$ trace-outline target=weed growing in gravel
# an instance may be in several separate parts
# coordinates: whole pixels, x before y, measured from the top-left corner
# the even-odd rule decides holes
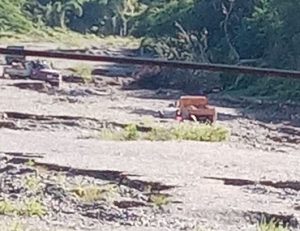
[[[279,222],[273,219],[269,222],[263,221],[258,225],[258,227],[257,231],[289,231],[289,229],[279,224]]]
[[[215,126],[207,124],[184,123],[180,124],[174,125],[167,127],[160,126],[154,125],[150,132],[139,132],[136,125],[130,124],[124,129],[120,131],[114,131],[110,129],[105,129],[101,134],[100,138],[107,140],[119,140],[123,141],[138,140],[162,141],[175,140],[182,140],[203,141],[218,142],[226,140],[229,138],[229,131],[225,128],[221,126]]]
[[[41,217],[47,214],[46,209],[41,202],[35,199],[28,199],[28,201],[27,199],[21,209],[21,213],[25,215],[30,217],[34,216],[38,216]]]
[[[1,201],[0,202],[0,214],[5,215],[11,215],[15,213],[16,213],[17,209],[15,205],[11,200],[5,199]]]
[[[30,167],[33,167],[35,165],[35,161],[31,159],[29,160],[24,164]]]
[[[31,177],[26,177],[25,182],[25,187],[29,190],[34,192],[38,191],[38,190],[40,187],[40,180],[35,176],[29,176]]]
[[[42,203],[35,199],[26,199],[25,201],[19,202],[20,203],[10,200],[6,199],[0,202],[0,214],[5,215],[23,215],[31,217],[32,216],[37,216],[41,217],[45,215],[46,213],[46,209],[42,204]]]
[[[139,133],[137,129],[137,126],[134,124],[129,124],[129,125],[125,127],[123,134],[125,140],[137,140],[139,137]]]
[[[169,205],[167,204],[171,203],[169,196],[164,194],[152,194],[154,195],[150,195],[149,199],[150,203],[154,203],[152,204],[156,206],[156,207],[161,208],[164,206]]]
[[[73,189],[70,191],[73,193],[80,199],[85,202],[93,202],[101,200],[104,201],[110,201],[114,196],[116,192],[117,194],[117,187],[116,185],[106,186],[98,186],[95,185],[91,186],[85,186],[87,187],[80,186]]]

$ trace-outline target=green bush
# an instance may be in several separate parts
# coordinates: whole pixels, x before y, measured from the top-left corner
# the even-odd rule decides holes
[[[288,231],[290,230],[286,227],[283,227],[285,226],[279,224],[279,222],[273,219],[269,222],[263,221],[258,225],[258,227],[257,231]]]
[[[45,215],[46,213],[46,209],[43,204],[39,201],[35,199],[29,198],[27,198],[20,202],[14,201],[7,199],[0,201],[0,214],[5,215],[16,215],[20,216],[23,215],[31,217],[34,216],[38,216],[40,217]]]
[[[129,124],[131,125],[126,126],[123,133],[123,136],[125,140],[134,140],[138,139],[139,135],[137,128],[138,127],[134,124]]]
[[[173,125],[165,127],[157,125],[151,127],[150,131],[146,132],[139,132],[136,125],[132,124],[129,125],[124,129],[120,131],[115,131],[107,129],[103,130],[100,136],[100,139],[111,140],[119,140],[123,141],[140,140],[159,141],[180,140],[203,141],[218,142],[223,141],[228,139],[230,134],[229,130],[221,126],[218,126],[206,124],[186,123],[181,124]]]
[[[219,142],[227,139],[229,135],[229,131],[223,127],[219,126],[214,126],[203,124],[196,125],[192,124],[182,124],[178,126],[177,126],[171,130],[171,132],[175,137],[178,140],[185,140],[202,141]]]

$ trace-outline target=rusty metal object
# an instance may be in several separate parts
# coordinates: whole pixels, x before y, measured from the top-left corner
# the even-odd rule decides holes
[[[120,57],[80,54],[47,51],[25,50],[10,49],[4,48],[0,48],[0,54],[13,55],[31,56],[36,57],[42,57],[64,59],[91,61],[118,63],[128,64],[145,65],[162,66],[175,68],[192,69],[202,70],[204,71],[221,72],[240,73],[253,75],[256,76],[265,76],[282,77],[289,78],[300,79],[300,71],[265,68],[257,68],[245,66],[230,65],[222,64],[197,63],[193,62],[172,61],[168,60],[156,59],[141,58],[135,57]]]
[[[208,104],[208,100],[207,97],[201,96],[181,96],[179,102],[179,107],[184,107],[191,106],[191,105],[195,107],[204,106]]]
[[[189,120],[198,121],[206,120],[210,122],[210,123],[214,123],[215,122],[217,117],[217,113],[214,107],[208,105],[208,101],[207,97],[203,96],[182,96],[179,100],[178,104],[179,106],[179,112],[181,116],[185,121],[185,119]]]

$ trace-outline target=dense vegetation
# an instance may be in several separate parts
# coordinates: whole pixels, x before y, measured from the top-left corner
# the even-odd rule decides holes
[[[142,45],[148,51],[170,59],[191,60],[201,62],[210,62],[239,64],[266,67],[274,67],[288,69],[300,69],[300,23],[298,19],[300,15],[300,1],[295,0],[163,0],[1,0],[0,5],[0,32],[15,32],[20,33],[37,32],[56,27],[72,30],[84,34],[92,33],[99,36],[112,35],[141,37],[145,38]],[[258,94],[265,96],[279,94],[289,98],[300,99],[300,82],[279,80],[254,78],[245,78],[245,76],[234,76],[224,74],[221,79],[222,86],[227,90],[246,89],[249,94]],[[188,76],[195,76],[194,72]]]

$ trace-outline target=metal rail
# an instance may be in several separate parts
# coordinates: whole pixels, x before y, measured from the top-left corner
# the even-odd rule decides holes
[[[22,50],[14,49],[0,48],[0,54],[9,55],[17,55],[37,57],[51,58],[64,59],[76,60],[89,61],[104,62],[117,63],[127,64],[144,65],[152,65],[170,67],[174,68],[189,69],[217,72],[221,72],[238,73],[249,74],[257,76],[268,76],[288,78],[300,79],[300,71],[288,70],[277,69],[263,68],[257,68],[253,67],[232,65],[220,64],[213,64],[190,62],[174,61],[168,60],[131,57],[110,56],[96,55],[80,54],[60,52],[29,50]]]

